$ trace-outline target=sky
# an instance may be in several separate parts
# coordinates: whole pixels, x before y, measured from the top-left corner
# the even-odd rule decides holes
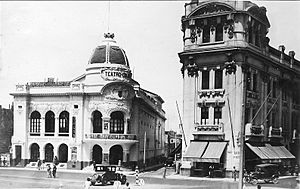
[[[126,52],[134,78],[145,89],[160,95],[165,101],[163,107],[166,113],[166,129],[178,130],[179,119],[176,107],[176,100],[178,102],[181,114],[182,100],[182,82],[181,65],[177,54],[183,50],[181,26],[181,17],[184,13],[184,4],[190,1],[113,1],[109,2],[103,1],[20,1],[0,1],[1,16],[0,28],[1,32],[0,45],[0,105],[6,108],[13,102],[13,98],[8,94],[14,91],[16,84],[34,81],[43,81],[48,77],[53,77],[61,81],[69,81],[83,74],[93,50],[103,39],[103,34],[108,31],[115,33],[115,40]],[[259,6],[265,6],[271,26],[268,35],[270,39],[270,45],[276,48],[280,45],[285,45],[287,54],[291,49],[296,52],[296,58],[300,59],[300,37],[299,33],[300,7],[300,2],[294,1],[253,1]]]

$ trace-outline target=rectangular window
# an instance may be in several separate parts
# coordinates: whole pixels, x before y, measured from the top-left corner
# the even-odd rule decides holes
[[[76,136],[76,117],[73,116],[72,119],[72,138],[75,138]]]
[[[269,79],[268,82],[267,86],[267,90],[268,96],[270,94],[271,90],[271,79]]]
[[[214,124],[216,125],[220,124],[220,120],[222,119],[222,107],[215,107],[214,110]]]
[[[246,88],[249,92],[251,89],[251,72],[247,72],[246,77]]]
[[[218,24],[216,28],[216,41],[223,41],[223,26],[220,24]]]
[[[250,123],[251,119],[250,121],[250,108],[246,108],[245,111],[245,121],[246,123]]]
[[[210,27],[207,25],[205,25],[203,29],[203,43],[207,43],[210,42]]]
[[[257,89],[257,74],[255,73],[253,73],[253,91],[255,92],[259,91]]]
[[[209,112],[209,108],[207,107],[202,107],[201,110],[201,125],[205,125],[208,124]]]
[[[223,76],[223,70],[216,70],[215,73],[215,89],[221,89],[222,88]]]
[[[202,89],[209,89],[209,71],[203,71],[202,74]]]
[[[276,98],[276,84],[277,86],[276,81],[273,81],[273,87],[272,94],[273,98]]]

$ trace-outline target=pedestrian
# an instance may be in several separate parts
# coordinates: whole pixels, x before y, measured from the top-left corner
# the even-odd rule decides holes
[[[49,164],[48,163],[47,168],[48,178],[51,178],[52,177],[51,168]]]
[[[295,166],[295,170],[294,173],[295,171],[295,176],[298,176],[299,174],[299,165],[297,163]]]
[[[166,176],[166,171],[167,167],[166,169],[166,164],[164,164],[163,179],[164,178],[165,180]]]
[[[89,178],[88,177],[84,184],[84,189],[89,189],[91,185],[91,179]]]
[[[58,165],[58,159],[56,155],[53,160],[53,164]]]
[[[257,187],[257,189],[261,189],[261,185],[258,184]]]
[[[96,171],[96,162],[94,161],[92,162],[94,171]]]
[[[42,162],[41,167],[42,170],[44,170],[45,166],[45,160],[40,161]]]
[[[129,182],[126,182],[124,189],[130,189]]]
[[[212,165],[210,165],[208,169],[209,173],[209,177],[212,178]]]
[[[233,167],[233,175],[234,181],[236,181],[237,175],[237,171],[234,165]]]
[[[3,166],[6,166],[6,158],[4,156],[3,162]]]
[[[39,158],[37,161],[37,169],[40,170],[41,166],[41,160]]]
[[[53,164],[52,172],[53,178],[56,178],[56,174],[57,168],[55,164]]]

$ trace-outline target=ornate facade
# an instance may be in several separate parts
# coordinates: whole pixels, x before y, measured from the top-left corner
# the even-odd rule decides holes
[[[265,162],[274,162],[283,167],[289,166],[299,161],[300,105],[299,97],[300,93],[300,62],[294,58],[295,53],[291,50],[287,55],[284,51],[284,47],[280,46],[278,50],[268,45],[270,40],[267,35],[270,24],[266,15],[266,8],[247,1],[220,1],[216,0],[206,1],[193,0],[185,5],[185,15],[181,18],[184,46],[183,51],[179,53],[184,83],[183,104],[183,125],[188,145],[183,147],[183,157],[182,174],[192,174],[207,175],[209,166],[213,165],[222,176],[229,175],[232,170],[239,167],[240,149],[240,142],[242,127],[245,127],[246,153],[246,168],[251,170],[255,164]]]
[[[124,166],[144,162],[153,164],[157,162],[160,156],[164,156],[164,140],[165,114],[162,108],[163,101],[161,97],[140,87],[139,83],[131,78],[132,74],[124,50],[117,45],[114,39],[114,35],[105,33],[105,40],[95,49],[84,74],[70,81],[65,82],[57,81],[51,78],[44,82],[33,82],[16,85],[16,90],[13,94],[15,107],[14,112],[14,135],[12,141],[14,165],[23,165],[39,159],[51,162],[56,155],[61,165],[70,168],[81,169],[91,163],[89,162],[117,164],[121,161]]]

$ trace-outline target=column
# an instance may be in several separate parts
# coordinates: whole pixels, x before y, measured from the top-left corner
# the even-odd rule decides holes
[[[124,134],[127,134],[128,132],[128,121],[126,120],[128,120],[127,116],[124,120]]]
[[[209,72],[209,89],[214,89],[215,87],[214,83],[215,79],[215,74],[214,69],[211,69]]]
[[[200,69],[198,79],[198,88],[197,86],[198,91],[202,90],[202,72]]]
[[[45,132],[45,117],[41,117],[40,122],[41,120],[40,125],[40,133],[41,135],[39,136],[44,136]]]
[[[209,115],[208,124],[213,124],[214,114],[214,107],[213,106],[209,106]]]
[[[44,160],[45,158],[45,154],[44,147],[42,146],[40,146],[40,160]]]
[[[55,129],[54,136],[57,137],[59,132],[59,117],[55,117]]]
[[[127,161],[129,158],[129,150],[127,149],[123,149],[123,162],[127,162]]]

